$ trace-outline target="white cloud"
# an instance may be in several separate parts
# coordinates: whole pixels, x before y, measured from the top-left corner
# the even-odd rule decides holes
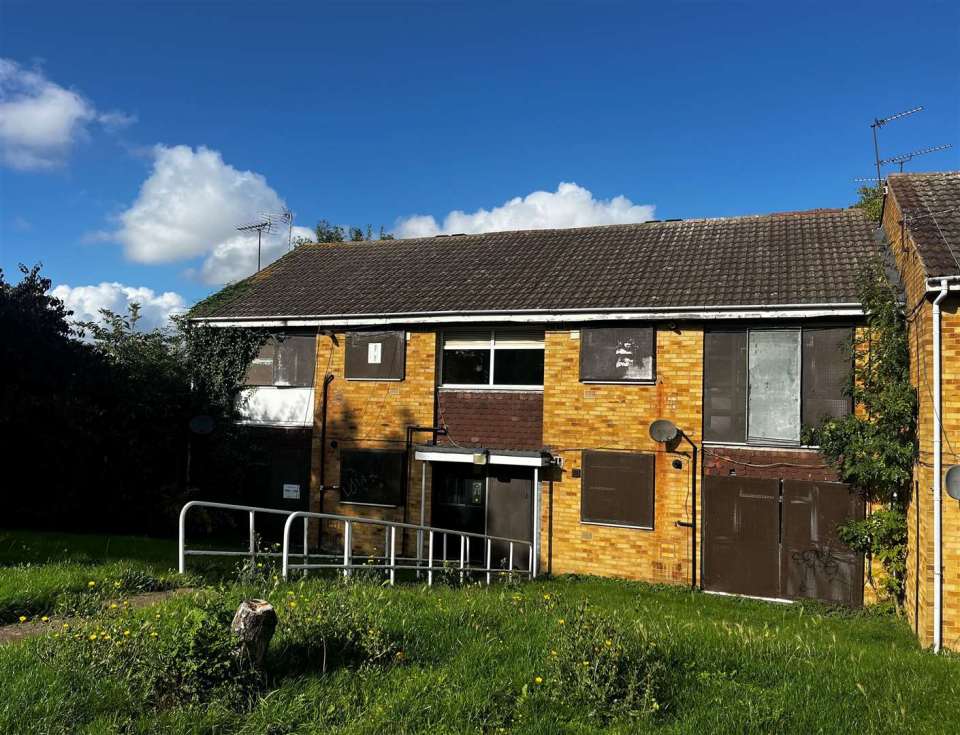
[[[225,163],[219,151],[182,145],[170,147],[159,145],[153,148],[153,168],[132,206],[120,215],[120,228],[113,234],[124,246],[127,257],[138,262],[152,264],[180,261],[206,256],[198,271],[188,271],[210,284],[221,284],[247,276],[257,269],[257,234],[238,234],[236,226],[257,220],[264,213],[281,211],[286,204],[261,175],[250,171],[241,171]],[[287,251],[288,244],[287,229],[281,226],[277,231],[263,234],[261,261],[265,266]],[[295,226],[293,236],[312,237],[312,230]]]
[[[72,319],[78,321],[101,321],[100,309],[108,309],[116,313],[125,315],[130,304],[137,303],[141,306],[139,328],[146,330],[169,325],[169,316],[186,311],[186,304],[182,296],[170,291],[159,293],[150,288],[127,286],[117,282],[103,282],[97,285],[71,287],[65,284],[58,285],[51,290],[51,295],[62,300],[68,309],[74,312]]]
[[[596,199],[590,191],[574,183],[562,182],[555,192],[535,191],[524,197],[516,197],[491,210],[481,209],[471,213],[455,210],[446,215],[441,226],[431,215],[416,215],[399,219],[394,227],[397,237],[427,237],[439,234],[470,233],[515,230],[566,228],[599,225],[643,222],[653,218],[655,207],[651,205],[638,205],[621,195],[608,200]]]
[[[39,71],[25,69],[12,60],[0,58],[0,158],[7,166],[22,170],[40,170],[53,168],[62,164],[74,143],[87,135],[89,124],[98,123],[111,130],[133,123],[134,118],[119,111],[99,112],[91,102],[75,91],[67,89],[49,80]]]

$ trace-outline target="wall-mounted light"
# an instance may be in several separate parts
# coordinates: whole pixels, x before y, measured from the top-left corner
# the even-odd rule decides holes
[[[473,464],[478,465],[486,465],[488,461],[488,452],[485,450],[478,452],[473,453]]]

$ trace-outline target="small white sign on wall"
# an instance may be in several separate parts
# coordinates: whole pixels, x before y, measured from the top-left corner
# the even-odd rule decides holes
[[[382,354],[382,343],[378,342],[368,343],[368,364],[381,364]]]
[[[293,484],[283,483],[283,499],[295,500],[299,500],[301,496],[300,494],[301,488],[299,484]]]

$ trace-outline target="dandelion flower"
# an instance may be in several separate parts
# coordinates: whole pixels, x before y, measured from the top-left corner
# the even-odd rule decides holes
[[[542,684],[543,680],[541,676],[536,676],[534,680],[535,683],[539,685],[540,684]]]
[[[119,606],[115,603],[111,603],[110,608],[113,609],[117,609]]]
[[[605,645],[609,648],[612,644],[612,640],[608,639],[605,641]]]
[[[70,627],[69,623],[63,623],[62,627],[66,630],[70,628]]]
[[[19,615],[19,622],[22,623],[26,622],[28,618],[25,616],[21,615],[20,617]]]
[[[294,608],[298,605],[297,604],[295,600],[291,600],[287,603],[290,608]]]
[[[114,587],[118,589],[121,587],[121,583],[119,580],[114,583]]]
[[[551,597],[549,593],[543,595],[544,600],[550,600],[550,596]]]
[[[41,621],[43,622],[47,622],[49,620],[48,616],[45,615],[41,617]]]
[[[559,622],[560,625],[564,625],[565,624],[565,620],[562,618],[560,618],[558,622]]]
[[[96,582],[94,580],[90,580],[87,584],[88,588],[93,588],[96,586]]]
[[[89,640],[93,641],[97,640],[97,634],[95,633],[93,633],[89,635]]]
[[[150,635],[152,638],[156,638],[158,637],[158,633],[156,631],[152,631]]]
[[[128,638],[131,634],[130,630],[128,629],[127,629],[123,631],[123,635]]]
[[[557,651],[555,650],[551,650],[550,652],[551,656],[557,656]]]

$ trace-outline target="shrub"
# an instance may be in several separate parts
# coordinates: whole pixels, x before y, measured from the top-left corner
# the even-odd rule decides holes
[[[601,613],[592,611],[584,604],[568,619],[560,618],[557,644],[550,652],[546,673],[542,680],[544,693],[557,704],[576,707],[589,718],[603,722],[618,717],[639,718],[650,717],[662,709],[666,692],[665,684],[667,669],[661,653],[650,639],[646,630],[639,623],[628,627]]]

